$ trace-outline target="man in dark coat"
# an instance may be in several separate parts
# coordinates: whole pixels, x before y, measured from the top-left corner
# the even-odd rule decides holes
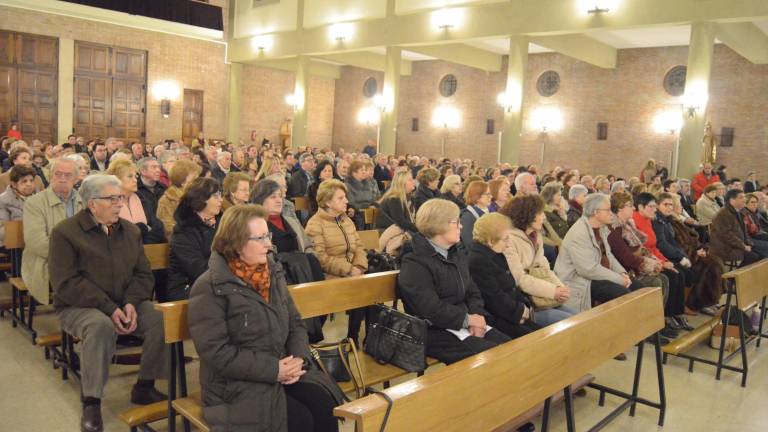
[[[141,241],[141,233],[135,225],[118,217],[124,201],[121,182],[114,176],[88,176],[81,185],[80,193],[87,208],[58,224],[52,231],[50,242],[49,273],[54,293],[54,304],[63,330],[82,340],[81,363],[83,412],[80,430],[91,432],[103,430],[100,405],[108,377],[118,335],[136,334],[144,339],[138,380],[131,393],[131,403],[145,405],[158,402],[168,398],[154,388],[154,380],[167,378],[167,351],[164,338],[161,314],[154,310],[151,300],[154,280]]]
[[[144,157],[137,164],[139,175],[137,183],[137,194],[141,202],[148,220],[150,215],[155,215],[157,210],[158,202],[167,188],[159,181],[162,172],[159,162],[153,157]]]
[[[763,258],[752,249],[752,241],[747,234],[741,211],[746,206],[746,200],[743,191],[735,188],[727,192],[725,196],[726,205],[717,213],[710,227],[710,253],[725,262],[732,261],[741,261],[741,267],[753,263]]]
[[[384,155],[380,155],[377,160],[374,169],[374,178],[376,181],[380,190],[380,191],[384,192],[386,188],[385,187],[383,182],[392,180],[387,163],[387,157]]]
[[[287,198],[303,197],[307,195],[308,189],[313,180],[311,172],[315,167],[315,161],[314,156],[310,153],[305,153],[300,156],[299,160],[300,168],[293,173],[288,183]]]

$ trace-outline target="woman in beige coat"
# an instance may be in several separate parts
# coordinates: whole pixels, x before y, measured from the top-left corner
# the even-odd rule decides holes
[[[541,230],[545,219],[544,210],[544,203],[538,195],[529,195],[516,198],[500,211],[511,219],[514,227],[507,241],[507,248],[503,251],[513,277],[520,288],[528,295],[565,302],[570,296],[570,289],[561,282],[550,268],[550,264],[544,255],[543,240]],[[541,326],[546,326],[572,316],[575,312],[562,305],[554,308],[536,309],[534,316],[534,321]],[[546,279],[535,277],[530,274],[532,269],[537,267],[536,273],[546,275]]]
[[[169,243],[176,223],[174,214],[184,192],[184,187],[193,180],[197,178],[201,171],[201,167],[192,161],[184,160],[180,160],[175,162],[169,173],[169,179],[171,184],[159,200],[156,215],[163,222],[166,238]]]

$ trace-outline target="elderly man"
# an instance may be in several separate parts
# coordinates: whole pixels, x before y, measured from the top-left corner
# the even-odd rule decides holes
[[[132,159],[134,163],[144,157],[144,145],[140,143],[136,142],[131,145],[131,147]]]
[[[139,197],[148,219],[156,213],[158,202],[160,198],[164,193],[167,187],[160,182],[161,172],[161,167],[158,161],[153,157],[146,157],[139,160],[137,164],[139,175],[136,192]]]
[[[518,174],[514,181],[514,184],[516,192],[516,196],[523,196],[537,194],[539,193],[538,187],[536,183],[536,177],[532,174],[528,172],[525,172]]]
[[[340,159],[337,163],[336,165],[337,173],[339,177],[342,181],[346,181],[349,174],[350,163],[344,160],[345,159]]]
[[[632,282],[627,273],[612,253],[608,241],[613,216],[608,195],[596,193],[588,195],[584,203],[583,216],[571,227],[563,240],[554,269],[561,281],[572,290],[572,297],[565,305],[580,312],[591,308],[592,299],[604,303],[626,294]]]
[[[725,196],[725,205],[714,218],[710,227],[710,253],[724,262],[733,261],[741,261],[741,266],[745,266],[765,258],[757,250],[753,250],[753,242],[747,233],[741,211],[746,205],[746,200],[744,192],[735,188],[727,192]]]
[[[705,163],[703,167],[702,171],[697,174],[694,178],[691,184],[694,194],[694,201],[698,201],[703,193],[704,189],[707,185],[716,183],[720,182],[720,177],[714,172],[710,163]]]
[[[22,259],[22,277],[27,285],[32,296],[41,304],[49,304],[49,277],[48,266],[50,233],[58,223],[71,216],[83,209],[83,203],[80,197],[74,189],[78,176],[78,163],[66,158],[59,158],[52,161],[51,165],[50,186],[42,192],[32,196],[26,200],[24,206],[23,221],[25,244]]]
[[[306,196],[309,186],[313,182],[312,171],[315,166],[315,161],[313,155],[310,153],[303,153],[299,159],[300,169],[296,170],[291,177],[288,183],[288,191],[287,198],[301,197]]]
[[[167,351],[164,339],[161,314],[154,310],[151,300],[154,280],[141,240],[141,231],[132,223],[118,217],[124,202],[121,181],[114,176],[98,174],[86,177],[79,191],[86,208],[55,227],[51,235],[50,275],[54,293],[54,304],[63,330],[82,340],[81,364],[83,413],[81,420],[81,431],[103,431],[100,406],[108,376],[108,370],[114,354],[117,336],[135,334],[143,338],[141,362],[137,382],[131,393],[131,403],[145,405],[161,401],[168,398],[154,388],[154,380],[167,377]]]
[[[230,171],[235,172],[239,171],[232,163],[232,153],[224,151],[218,154],[215,165],[211,169],[211,175],[221,183],[223,183],[225,177]]]

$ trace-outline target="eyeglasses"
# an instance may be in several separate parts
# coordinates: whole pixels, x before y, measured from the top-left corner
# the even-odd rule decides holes
[[[248,240],[251,240],[256,241],[265,245],[270,243],[272,238],[272,234],[273,233],[269,232],[261,236],[256,236],[248,237]]]
[[[125,196],[123,195],[110,195],[112,196],[107,196],[95,197],[92,199],[103,200],[107,200],[111,203],[109,204],[115,205],[121,203],[125,201]]]

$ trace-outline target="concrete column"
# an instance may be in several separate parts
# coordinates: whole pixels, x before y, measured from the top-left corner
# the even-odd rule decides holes
[[[708,97],[713,55],[714,42],[717,31],[717,25],[713,23],[693,23],[691,31],[685,91],[683,101],[695,100],[706,101]],[[706,119],[706,104],[702,104],[692,117],[687,111],[683,113],[684,121],[680,136],[680,142],[677,155],[678,165],[676,174],[674,166],[671,174],[690,179],[698,170],[699,164],[703,162],[703,149],[702,144],[704,135]]]
[[[295,75],[295,83],[294,94],[295,102],[291,146],[293,148],[307,145],[308,104],[309,97],[310,71],[310,58],[302,55],[297,58],[297,67]]]
[[[503,129],[500,154],[500,161],[512,164],[517,164],[519,160],[520,146],[523,123],[523,114],[522,109],[528,59],[528,53],[529,37],[522,35],[515,35],[510,38],[509,45],[509,54],[506,90],[511,106],[504,110]]]
[[[390,154],[395,154],[396,150],[398,118],[399,94],[401,59],[402,49],[399,47],[387,46],[386,51],[383,91],[383,96],[385,103],[385,109],[382,115],[381,122],[379,149],[379,153]]]
[[[67,136],[72,133],[74,122],[73,118],[74,88],[74,40],[66,38],[59,38],[58,73],[57,132],[57,142],[62,143],[67,141]]]
[[[242,77],[242,64],[236,63],[231,63],[229,71],[229,83],[228,106],[228,118],[227,141],[234,143],[238,143],[240,139],[241,113],[241,99]]]

